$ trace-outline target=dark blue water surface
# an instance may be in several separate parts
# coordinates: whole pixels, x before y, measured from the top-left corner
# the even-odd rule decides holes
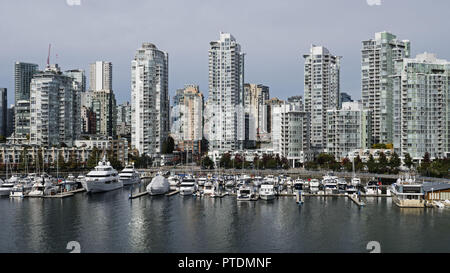
[[[161,252],[348,252],[369,252],[366,248],[368,241],[379,241],[382,252],[450,252],[450,237],[448,233],[450,226],[450,209],[399,209],[387,198],[367,199],[367,207],[360,208],[349,199],[341,197],[306,197],[305,204],[300,208],[293,197],[281,197],[270,202],[237,202],[235,197],[228,196],[221,199],[185,197],[179,195],[154,197],[146,196],[129,201],[130,189],[125,189],[99,194],[82,193],[66,199],[31,199],[15,200],[7,198],[0,199],[0,252],[70,252],[66,248],[68,241],[80,242],[82,252],[125,252],[138,253]]]

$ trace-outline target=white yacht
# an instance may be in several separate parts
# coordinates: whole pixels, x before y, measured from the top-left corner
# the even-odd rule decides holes
[[[214,195],[215,191],[215,189],[213,181],[209,180],[204,183],[204,187],[203,194],[206,195]]]
[[[172,175],[168,177],[168,181],[170,186],[170,190],[173,191],[177,190],[177,186],[178,187],[180,182],[179,177],[175,175]]]
[[[259,197],[264,200],[271,200],[275,199],[275,195],[274,186],[269,184],[262,184],[260,187],[259,193]]]
[[[299,178],[295,180],[294,179],[294,183],[293,185],[295,190],[303,190],[305,183],[305,181]]]
[[[337,184],[338,192],[341,193],[345,193],[347,188],[347,180],[346,182],[345,178],[338,178],[337,180]]]
[[[380,183],[378,181],[374,180],[370,180],[366,186],[364,188],[366,195],[379,195],[381,194]]]
[[[197,183],[198,181],[198,186],[203,187],[204,187],[204,186],[206,183],[208,179],[205,177],[199,177]],[[210,180],[210,177],[209,178]]]
[[[14,183],[9,182],[5,182],[2,181],[1,185],[0,183],[0,197],[3,196],[9,196],[12,190],[15,185]]]
[[[351,184],[355,187],[356,187],[360,186],[361,182],[361,179],[356,177],[353,177],[351,181]]]
[[[141,181],[139,172],[134,168],[134,165],[127,165],[119,174],[119,179],[125,187],[125,185],[130,185],[140,183]]]
[[[338,187],[337,181],[337,177],[331,174],[328,174],[324,176],[322,180],[322,184],[324,188],[325,194],[331,194],[337,191]]]
[[[415,179],[409,178],[399,178],[396,183],[394,183],[391,187],[392,198],[395,204],[400,207],[405,208],[425,208],[425,202],[424,198],[425,194],[424,192],[423,183],[416,182]]]
[[[102,161],[98,163],[94,170],[90,171],[86,176],[85,183],[81,182],[85,188],[87,192],[93,192],[91,193],[111,191],[119,189],[123,187],[123,183],[119,179],[118,172],[111,166],[110,162],[106,161],[105,156]]]
[[[39,179],[37,180],[36,180],[32,187],[31,191],[28,194],[29,197],[43,197],[44,195],[45,187],[41,180]]]
[[[24,186],[21,184],[16,184],[12,189],[9,196],[13,198],[21,198],[25,197],[26,193]]]
[[[319,191],[320,181],[317,179],[311,179],[309,183],[310,192],[313,193],[317,193]]]
[[[170,185],[168,179],[161,175],[158,175],[154,177],[151,182],[147,187],[146,189],[149,194],[152,195],[160,195],[168,193],[170,189]]]
[[[193,177],[184,177],[180,185],[180,195],[192,195],[197,190],[197,186],[196,181]]]
[[[231,188],[229,187],[234,187],[235,185],[235,180],[233,178],[229,178],[226,180],[225,187]]]
[[[237,193],[237,201],[251,201],[252,195],[252,191],[250,187],[249,187],[244,183],[238,188]]]

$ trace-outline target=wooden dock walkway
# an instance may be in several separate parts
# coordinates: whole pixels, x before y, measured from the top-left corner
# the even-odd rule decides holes
[[[228,195],[228,193],[221,193],[223,194],[215,195],[214,195],[210,197],[217,198],[222,198]]]
[[[134,195],[130,195],[129,198],[130,199],[135,199],[149,194],[148,193],[147,191],[144,192],[142,192]]]
[[[362,200],[358,200],[360,199],[354,194],[350,195],[348,195],[349,200],[350,199],[359,206],[362,207],[360,206],[365,206],[365,204]]]
[[[45,196],[42,197],[46,198],[65,198],[74,196],[76,194],[69,192],[65,192],[67,193],[61,193],[53,195]]]
[[[181,190],[177,190],[170,192],[165,195],[167,196],[172,196],[179,193],[180,191]]]

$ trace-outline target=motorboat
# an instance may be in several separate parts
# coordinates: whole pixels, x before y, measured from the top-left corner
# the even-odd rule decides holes
[[[209,180],[204,183],[203,192],[204,195],[214,195],[215,191],[214,182],[210,180]]]
[[[124,186],[128,185],[137,184],[141,182],[140,175],[138,171],[134,168],[134,165],[127,165],[119,174],[119,179],[123,184]]]
[[[370,180],[364,188],[366,196],[367,195],[380,195],[381,193],[381,191],[380,187],[381,183],[375,180]]]
[[[180,185],[180,195],[187,196],[185,195],[190,195],[194,194],[195,191],[197,191],[197,185],[196,181],[193,177],[189,176],[187,176],[183,178]]]
[[[237,201],[251,201],[252,197],[252,190],[249,186],[244,183],[240,185],[237,191]]]
[[[345,178],[338,178],[337,180],[337,184],[338,192],[341,193],[345,193],[347,188],[347,180],[346,182]]]
[[[305,181],[299,178],[295,180],[294,179],[294,183],[293,185],[295,190],[303,190],[305,183]]]
[[[263,200],[271,200],[275,199],[275,195],[274,186],[270,184],[262,184],[260,187],[259,193],[259,197]]]
[[[94,169],[87,174],[85,179],[84,186],[87,192],[95,193],[100,192],[105,192],[119,189],[123,187],[123,183],[119,179],[118,173],[111,165],[109,161],[107,161],[105,155],[103,158]]]
[[[170,184],[168,180],[168,179],[161,175],[158,175],[154,177],[151,182],[147,187],[146,189],[150,196],[151,195],[160,195],[168,193],[170,189]]]
[[[39,178],[33,185],[31,190],[28,194],[29,197],[43,197],[44,195],[45,188],[44,184]]]
[[[168,181],[170,186],[170,190],[173,191],[177,190],[178,185],[179,187],[180,182],[179,177],[175,175],[172,175],[168,177]]]
[[[21,198],[25,197],[26,194],[24,186],[21,184],[16,184],[12,189],[9,196],[13,198]]]
[[[311,179],[309,182],[309,188],[311,193],[317,193],[319,191],[320,181],[317,179]]]
[[[0,184],[0,197],[3,196],[9,196],[12,190],[15,185],[14,183],[8,182],[4,182]]]
[[[329,175],[325,175],[322,180],[322,186],[323,184],[325,194],[331,194],[335,193],[338,189],[337,178],[336,176],[331,175],[327,174]]]

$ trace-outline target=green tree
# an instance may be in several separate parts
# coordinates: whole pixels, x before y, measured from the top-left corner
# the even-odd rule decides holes
[[[80,164],[77,158],[75,151],[71,151],[70,158],[69,156],[69,161],[67,162],[67,166],[72,170],[78,170],[80,168]]]
[[[19,162],[18,169],[21,171],[26,170],[27,166],[29,165],[28,152],[28,148],[26,145],[23,150],[21,152],[19,158]]]
[[[67,165],[64,158],[64,152],[60,152],[58,153],[58,157],[57,161],[58,167],[60,171],[63,171],[67,169]]]
[[[349,158],[347,157],[343,159],[341,163],[342,167],[348,172],[352,172],[353,170],[353,165]]]
[[[232,167],[231,153],[224,153],[220,159],[219,162],[219,168],[223,168],[228,169]]]
[[[108,154],[108,160],[113,168],[117,170],[119,170],[123,169],[123,165],[122,164],[115,155],[113,151],[114,150],[109,150],[107,154]]]
[[[291,167],[287,158],[283,156],[281,159],[281,164],[282,168],[286,170],[290,168]]]
[[[372,154],[371,155],[370,153],[369,158],[366,165],[367,165],[368,171],[371,173],[376,173],[377,171],[377,165],[375,160]]]
[[[354,159],[355,171],[355,172],[363,170],[364,166],[364,162],[363,164],[361,157],[359,155]]]
[[[175,148],[175,144],[174,139],[170,136],[166,138],[167,139],[163,142],[162,149],[162,153],[165,154],[172,154]]]
[[[88,169],[93,169],[96,165],[97,167],[98,162],[100,159],[101,153],[98,149],[97,147],[94,147],[90,154],[86,164]]]
[[[386,156],[382,151],[379,156],[378,161],[377,173],[379,173],[383,174],[387,172],[388,168],[388,164],[389,164],[388,160]]]
[[[202,159],[201,164],[201,166],[207,169],[214,169],[214,163],[212,159],[208,156],[204,156]]]
[[[405,166],[409,168],[410,170],[413,165],[413,160],[409,153],[406,153],[405,156],[404,160]]]
[[[401,165],[401,160],[397,153],[394,152],[389,161],[390,172],[394,174],[397,174],[399,172],[399,168]]]
[[[431,174],[431,163],[430,154],[427,152],[426,152],[421,163],[419,167],[419,171],[421,175],[426,176],[430,176]]]

